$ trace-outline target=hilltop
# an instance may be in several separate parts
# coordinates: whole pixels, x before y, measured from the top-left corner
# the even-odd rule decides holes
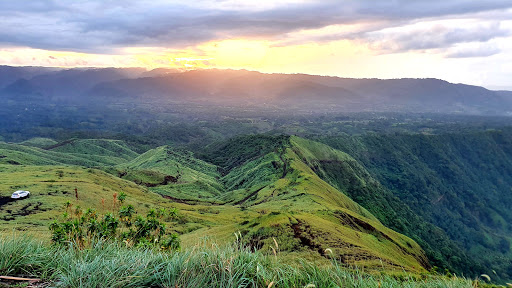
[[[418,272],[431,267],[422,250],[413,240],[386,227],[368,211],[316,175],[310,166],[312,161],[333,151],[325,145],[294,137],[248,136],[206,147],[202,155],[203,160],[196,158],[193,153],[165,146],[156,148],[139,155],[118,141],[96,140],[78,140],[57,144],[45,149],[13,144],[3,144],[4,163],[15,160],[20,165],[2,165],[3,178],[1,192],[16,188],[30,190],[32,195],[30,199],[3,204],[0,225],[4,230],[27,225],[32,229],[44,231],[44,225],[63,212],[62,205],[67,199],[74,202],[73,188],[78,187],[79,199],[74,205],[104,209],[101,198],[108,204],[113,193],[125,192],[133,204],[143,210],[153,207],[175,207],[182,211],[185,220],[171,225],[181,235],[185,246],[207,235],[222,242],[232,238],[238,230],[249,245],[255,249],[269,252],[276,240],[282,252],[292,255],[308,255],[317,261],[325,260],[327,247],[347,264],[365,266],[369,268],[404,269]],[[115,164],[111,159],[102,163],[93,160],[78,162],[74,159],[95,159],[117,155],[119,162],[124,151],[124,163]],[[340,158],[351,158],[341,152],[334,152]],[[63,162],[44,162],[51,157]],[[16,151],[21,151],[25,157],[20,157]]]

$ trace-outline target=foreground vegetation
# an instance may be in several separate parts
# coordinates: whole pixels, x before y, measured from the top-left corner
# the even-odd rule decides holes
[[[46,285],[60,287],[238,287],[415,287],[475,287],[473,281],[455,277],[448,278],[444,276],[396,274],[392,275],[381,274],[377,275],[368,274],[363,271],[342,266],[335,261],[325,266],[318,266],[303,261],[296,265],[285,264],[276,257],[252,252],[237,244],[219,247],[205,240],[192,248],[177,252],[163,252],[148,248],[141,249],[127,248],[118,243],[97,242],[89,249],[80,250],[71,243],[66,247],[50,246],[24,236],[0,237],[0,275],[39,277]]]

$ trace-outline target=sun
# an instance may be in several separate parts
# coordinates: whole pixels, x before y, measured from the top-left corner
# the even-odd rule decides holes
[[[211,57],[215,59],[216,66],[221,67],[237,67],[258,68],[264,61],[270,46],[269,42],[260,40],[233,39],[235,40],[226,40],[209,42],[199,46],[198,49],[207,55],[211,55]]]

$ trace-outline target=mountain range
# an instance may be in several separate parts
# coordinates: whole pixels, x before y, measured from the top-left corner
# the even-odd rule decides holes
[[[426,112],[489,115],[508,115],[512,110],[510,91],[492,91],[482,87],[451,83],[437,79],[356,79],[298,74],[266,74],[243,70],[200,70],[182,71],[171,69],[157,69],[150,71],[139,68],[117,68],[65,69],[30,67],[17,67],[1,66],[0,71],[0,97],[11,101],[52,103],[56,105],[71,104],[126,104],[143,103],[157,105],[177,105],[181,104],[250,107],[304,112],[377,111]]]

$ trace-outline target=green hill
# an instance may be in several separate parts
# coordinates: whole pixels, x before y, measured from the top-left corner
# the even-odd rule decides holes
[[[38,147],[39,148],[43,148],[58,144],[58,142],[52,139],[46,138],[36,137],[38,138],[32,138],[28,140],[21,142],[20,144],[28,146]]]
[[[129,162],[116,166],[118,174],[124,179],[130,180],[148,187],[152,190],[160,194],[181,199],[192,199],[196,200],[204,198],[210,198],[219,195],[224,188],[217,180],[220,176],[215,165],[210,164],[198,159],[194,158],[192,152],[174,149],[168,146],[163,146],[148,151]]]
[[[214,162],[218,164],[225,163],[226,175],[222,179],[226,184],[241,183],[238,190],[225,192],[224,200],[229,199],[229,203],[247,210],[260,211],[265,215],[244,224],[242,230],[255,247],[266,249],[273,245],[273,237],[278,238],[278,243],[285,243],[281,248],[290,251],[300,251],[305,247],[323,256],[326,248],[333,250],[336,257],[340,257],[349,263],[375,265],[403,266],[408,263],[417,269],[419,264],[429,268],[428,261],[419,247],[414,241],[385,227],[369,212],[317,176],[304,160],[303,155],[308,155],[310,161],[326,152],[331,152],[332,149],[323,151],[328,146],[294,137],[245,136],[236,138],[223,145],[214,146],[213,150],[208,151],[207,155],[215,155]],[[242,155],[237,155],[235,151],[243,151]],[[259,183],[253,179],[262,179]],[[336,152],[339,156],[344,153]]]
[[[74,139],[43,148],[28,146],[24,141],[23,145],[15,144],[9,144],[0,142],[0,164],[27,165],[73,165],[89,167],[111,165],[115,165],[126,162],[131,159],[135,158],[138,154],[129,149],[122,141],[112,140],[77,140]]]
[[[312,147],[305,153],[301,153],[301,158],[321,178],[347,195],[352,199],[366,208],[385,225],[414,239],[425,250],[432,265],[443,267],[449,267],[459,272],[468,270],[468,263],[475,264],[443,231],[414,213],[407,205],[378,182],[368,171],[349,155],[323,144],[294,137],[293,141],[300,143],[305,147]],[[478,273],[476,267],[469,266],[471,273]]]
[[[107,209],[101,199],[111,199],[113,193],[126,192],[133,203],[143,210],[153,206],[164,207],[176,207],[184,214],[180,221],[170,224],[176,232],[180,233],[184,245],[194,245],[200,238],[209,237],[220,243],[233,240],[234,234],[239,232],[246,244],[253,248],[270,253],[277,249],[287,258],[305,257],[321,262],[334,257],[347,265],[356,265],[374,269],[422,271],[430,266],[424,252],[415,241],[388,228],[367,210],[315,174],[313,163],[329,158],[350,159],[348,155],[318,143],[294,137],[244,136],[208,146],[198,154],[203,160],[194,157],[193,153],[165,146],[150,150],[129,161],[113,166],[104,163],[101,168],[109,173],[73,166],[34,166],[2,165],[1,191],[10,191],[14,189],[25,189],[33,191],[33,197],[22,201],[10,202],[2,207],[4,220],[0,224],[4,230],[22,226],[37,227],[42,231],[45,225],[63,211],[62,205],[66,199],[73,200],[73,188],[77,187],[80,195],[77,205]],[[94,157],[111,157],[102,149],[107,145],[87,141],[74,145],[64,144],[49,151],[28,147],[23,152],[42,159],[70,157],[85,157],[89,151],[99,153]],[[4,143],[6,151],[23,150],[17,145]],[[353,170],[354,177],[364,179],[366,172]],[[37,212],[31,213],[16,213],[28,210]],[[57,165],[50,163],[39,163],[47,165]],[[3,192],[5,198],[10,192]]]
[[[64,153],[92,155],[110,157],[121,158],[125,160],[131,160],[138,156],[138,154],[132,150],[122,141],[118,140],[96,139],[77,139],[75,140],[71,140],[45,147],[46,150]]]

